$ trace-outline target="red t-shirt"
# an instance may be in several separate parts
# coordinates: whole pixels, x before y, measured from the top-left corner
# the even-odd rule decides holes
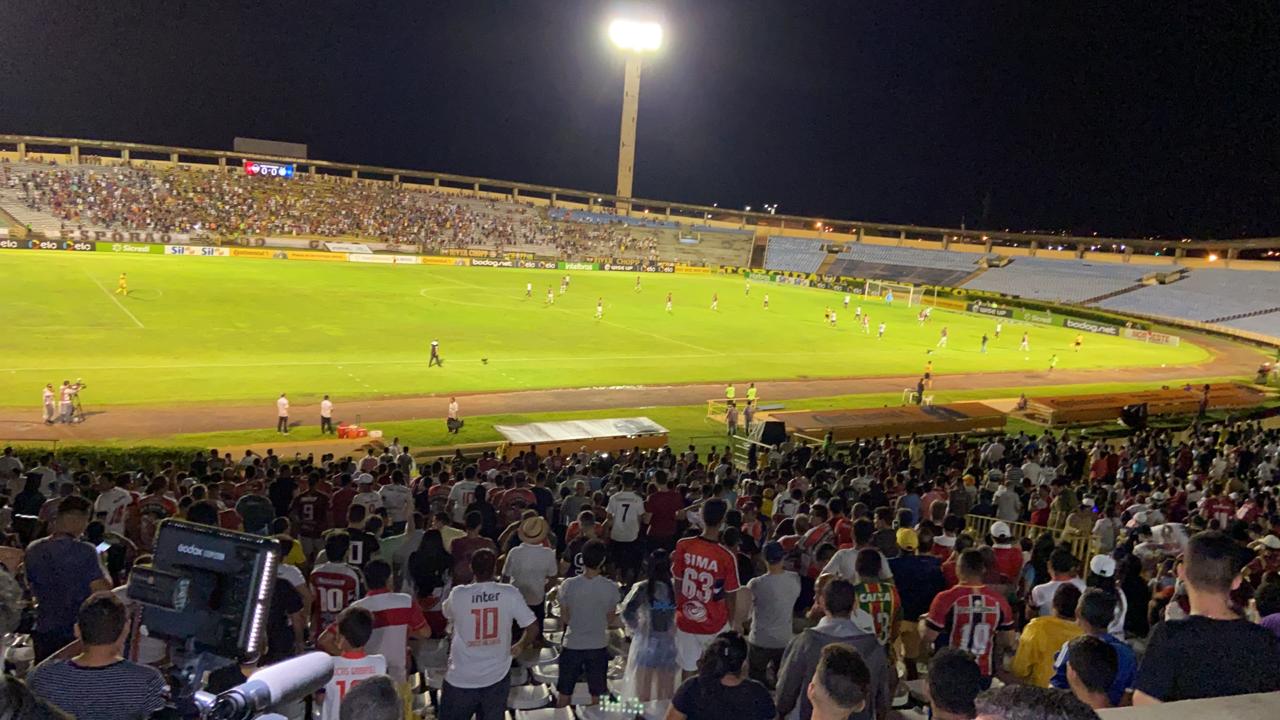
[[[347,515],[353,499],[358,492],[349,485],[339,489],[332,494],[329,503],[331,514],[330,527],[343,527],[347,525]]]
[[[701,537],[678,540],[673,554],[671,566],[673,583],[677,589],[677,628],[687,633],[706,635],[717,634],[728,624],[729,616],[726,594],[739,588],[735,554],[720,544]]]
[[[676,513],[684,507],[684,502],[679,492],[672,490],[661,490],[649,496],[645,504],[645,509],[650,515],[647,533],[649,538],[664,539],[669,538],[675,535],[677,527]]]
[[[219,511],[218,516],[219,526],[225,529],[237,531],[241,529],[242,520],[237,511],[233,507]]]
[[[1220,527],[1225,529],[1235,516],[1235,504],[1229,497],[1223,496],[1209,498],[1202,502],[1200,510],[1203,517],[1207,520],[1218,520]]]
[[[329,496],[311,489],[294,498],[290,512],[296,519],[298,536],[308,538],[319,538],[330,527]]]
[[[1022,551],[1017,546],[1003,547],[998,546],[993,548],[995,556],[995,570],[1002,575],[1012,581],[1020,576],[1023,563]]]
[[[984,677],[990,677],[993,671],[992,664],[993,652],[997,633],[1014,629],[1014,621],[1012,611],[1006,599],[999,593],[985,586],[959,585],[936,595],[926,616],[927,627],[945,636],[948,646],[971,652],[975,658]]]

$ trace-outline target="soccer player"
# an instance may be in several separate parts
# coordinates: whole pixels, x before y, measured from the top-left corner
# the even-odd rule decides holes
[[[749,296],[751,287],[749,278],[745,283],[745,295]]]
[[[861,323],[862,329],[864,334],[870,334],[870,329],[869,314],[867,315],[861,315]]]
[[[667,313],[671,313],[673,305],[672,297],[672,293],[668,291],[666,298],[665,309]]]
[[[863,314],[861,306],[856,306],[854,318],[857,319],[861,318]]]
[[[836,327],[837,321],[837,314],[834,310],[829,313],[829,325],[832,327]]]
[[[532,283],[527,281],[526,285],[526,289],[525,298],[531,298],[532,294]]]
[[[984,333],[981,338],[980,343],[980,352],[984,354],[987,352],[987,347],[989,340],[988,336]]]
[[[1057,354],[1052,354],[1049,361],[1048,371],[1052,372],[1056,366],[1058,362],[1058,358]]]
[[[1079,352],[1082,346],[1084,338],[1082,334],[1077,334],[1074,340],[1073,346],[1074,352]]]
[[[561,280],[560,289],[560,294],[564,294],[567,290],[569,285],[569,276],[565,275]]]
[[[843,299],[843,308],[847,311],[849,307],[851,300],[851,296],[846,293]]]
[[[338,617],[336,628],[332,635],[338,655],[333,659],[334,667],[332,678],[323,688],[320,720],[338,720],[340,706],[348,691],[370,677],[386,674],[386,659],[381,655],[367,655],[364,648],[369,642],[374,630],[374,615],[363,607],[350,607]]]
[[[831,310],[828,305],[824,310],[824,323],[830,321]]]
[[[878,332],[877,339],[882,339],[885,333],[886,327],[886,323],[883,321],[881,321],[878,326]]]
[[[442,366],[442,361],[439,352],[439,343],[437,339],[433,339],[430,344],[430,355],[428,368],[433,365]]]
[[[546,296],[545,305],[550,306],[554,305],[555,296],[552,287],[548,285]]]
[[[603,302],[602,298],[598,298],[595,314],[595,319],[600,320],[603,316]]]
[[[1025,352],[1029,351],[1029,338],[1028,333],[1024,331],[1020,343],[1019,350]]]
[[[769,296],[767,292],[763,299],[763,309],[768,310],[769,308]]]
[[[713,296],[711,304],[711,311],[718,311],[718,293],[713,293]]]
[[[918,312],[917,317],[918,322],[920,326],[924,325],[926,318],[924,310],[923,309]]]
[[[126,274],[122,272],[119,277],[118,284],[115,294],[127,296],[129,291],[128,288],[128,284]]]
[[[1002,322],[997,321],[995,325],[994,334],[994,339],[999,339],[1002,332]]]
[[[641,287],[641,276],[637,274],[634,287],[634,292],[640,292],[642,288]]]
[[[948,339],[948,330],[945,325],[940,332],[940,338],[936,346],[936,347],[941,348],[946,348]]]
[[[887,290],[884,297],[886,305],[892,305],[893,301],[893,294],[892,290]]]

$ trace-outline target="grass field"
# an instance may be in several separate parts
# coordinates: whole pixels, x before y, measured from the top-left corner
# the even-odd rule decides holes
[[[740,277],[645,274],[641,292],[634,292],[634,274],[573,272],[570,291],[547,308],[543,297],[562,274],[555,271],[372,265],[296,261],[0,251],[0,326],[8,331],[0,361],[0,406],[34,406],[42,385],[83,376],[93,405],[269,401],[284,390],[300,402],[328,393],[342,399],[431,393],[906,374],[917,374],[931,358],[937,374],[1046,368],[1051,354],[1059,355],[1058,369],[1175,365],[1202,362],[1209,353],[1190,342],[1174,348],[1087,334],[1082,353],[1070,350],[1073,330],[1006,322],[1003,336],[980,354],[979,337],[994,330],[994,319],[938,310],[924,328],[905,304],[863,303],[873,320],[870,337],[854,327],[852,310],[839,309],[838,328],[823,323],[823,308],[839,306],[841,296],[827,291],[754,283],[748,296]],[[431,338],[439,339],[446,366],[427,369],[427,348]],[[131,294],[123,298],[112,295],[119,273],[128,272]],[[944,324],[950,331],[949,347],[927,356]],[[1031,353],[1016,350],[1024,327],[1030,330]],[[597,297],[605,302],[604,320],[593,319]],[[885,339],[875,339],[875,324],[887,322]],[[673,293],[674,313],[663,310],[666,293]],[[534,283],[533,299],[524,299],[525,282]],[[719,312],[709,310],[713,293],[719,294]],[[764,293],[770,294],[770,310],[761,309]]]

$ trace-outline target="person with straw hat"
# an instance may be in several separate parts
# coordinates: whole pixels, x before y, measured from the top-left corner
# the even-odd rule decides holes
[[[533,515],[520,520],[517,530],[520,544],[507,552],[502,575],[520,591],[526,603],[535,615],[539,636],[545,616],[545,599],[548,582],[557,577],[559,568],[555,552],[547,542],[549,530],[546,520],[539,516]]]

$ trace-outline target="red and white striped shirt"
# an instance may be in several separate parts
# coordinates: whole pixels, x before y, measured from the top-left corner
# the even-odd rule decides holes
[[[372,612],[374,620],[374,630],[365,651],[383,656],[387,662],[388,675],[397,682],[404,682],[407,676],[408,642],[408,633],[427,626],[427,622],[420,608],[410,595],[405,593],[394,593],[384,589],[372,590],[363,598],[353,603],[352,607],[361,607]]]

